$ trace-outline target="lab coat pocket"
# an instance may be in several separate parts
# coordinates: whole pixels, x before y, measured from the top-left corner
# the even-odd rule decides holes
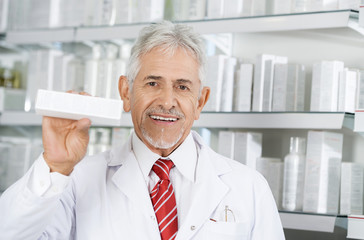
[[[246,223],[221,222],[219,222],[209,221],[209,222],[205,224],[204,239],[215,240],[242,240],[249,239],[249,233],[248,224]]]

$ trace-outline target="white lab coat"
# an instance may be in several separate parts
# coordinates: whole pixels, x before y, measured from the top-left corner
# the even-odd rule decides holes
[[[68,239],[91,240],[109,239],[148,240],[160,240],[160,234],[147,187],[134,155],[131,149],[131,140],[122,147],[83,159],[75,168],[71,176],[71,182],[62,193],[49,198],[39,197],[34,194],[26,187],[29,176],[29,171],[25,176],[6,191],[0,200],[0,239],[8,240],[23,239]],[[237,162],[226,158],[216,153],[203,143],[198,134],[193,133],[194,140],[200,147],[198,162],[196,169],[196,181],[190,195],[191,199],[191,205],[184,222],[179,228],[176,240],[182,240],[219,239],[223,240],[244,239],[267,240],[284,239],[282,227],[273,197],[265,180],[260,174]],[[224,211],[226,205],[232,211],[235,221],[230,218],[230,222],[225,222]]]

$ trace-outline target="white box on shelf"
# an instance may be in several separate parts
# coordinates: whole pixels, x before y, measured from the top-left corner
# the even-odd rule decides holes
[[[357,72],[355,71],[350,71],[350,70],[346,68],[340,73],[339,84],[339,88],[338,107],[338,111],[341,112],[346,112],[353,113],[355,112],[356,104],[357,82]]]
[[[272,107],[272,111],[304,111],[305,80],[305,68],[303,65],[295,64],[275,64],[274,77],[273,98]]]
[[[237,62],[237,58],[230,57],[225,60],[224,74],[223,77],[223,82],[221,92],[221,94],[220,111],[227,112],[231,112],[233,109],[233,103],[234,83],[234,79],[235,67]]]
[[[235,132],[234,149],[234,159],[254,169],[256,168],[256,159],[262,155],[262,133],[250,132]]]
[[[229,158],[234,158],[234,132],[230,131],[219,131],[218,142],[218,153]]]
[[[267,60],[266,63],[264,77],[263,98],[263,106],[262,110],[265,111],[272,111],[273,94],[274,78],[274,69],[276,64],[287,64],[287,57],[274,56],[276,57],[272,60]]]
[[[292,101],[293,105],[292,108],[290,105],[289,110],[296,111],[304,111],[305,109],[305,98],[306,78],[306,73],[305,66],[300,64],[289,64],[288,73],[288,78],[290,79],[294,79],[294,85],[295,83],[294,90],[294,100]]]
[[[251,98],[252,90],[253,68],[253,64],[241,64],[239,69],[236,73],[235,83],[234,102],[234,111],[240,112],[247,111],[251,111]]]
[[[254,72],[253,89],[253,94],[252,111],[263,111],[263,95],[265,79],[266,65],[267,60],[272,60],[276,57],[274,55],[262,54],[257,57],[257,60],[255,66]]]
[[[274,198],[278,207],[280,206],[282,180],[283,172],[283,163],[280,158],[258,157],[256,160],[256,170],[262,174],[266,179],[271,189]]]
[[[94,123],[106,125],[119,126],[121,122],[122,108],[122,101],[120,100],[108,99],[82,95],[51,91],[39,89],[37,94],[35,110],[37,114],[46,116],[79,120],[83,118],[89,118],[93,124]]]
[[[356,109],[364,109],[364,70],[357,70],[357,91],[356,96],[357,94],[356,105]]]
[[[229,56],[221,55],[215,55],[217,56],[212,56],[208,57],[207,64],[207,68],[206,85],[210,87],[211,91],[210,98],[206,105],[204,109],[204,111],[214,111],[219,112],[221,103],[222,86],[224,78],[224,75],[225,61],[228,57]]]
[[[337,214],[339,205],[340,173],[342,155],[343,139],[343,135],[339,133],[320,131],[308,131],[307,146],[304,191],[303,208],[303,212],[311,212],[327,214]]]
[[[363,214],[363,169],[360,164],[356,163],[348,162],[343,162],[341,168],[341,176],[340,199],[340,215],[359,214]]]
[[[338,109],[338,100],[339,82],[339,78],[340,72],[344,71],[344,63],[340,61],[321,61],[321,62],[313,64],[312,75],[311,101],[310,110],[313,111],[325,111],[336,112]]]
[[[273,88],[273,82],[274,64],[274,60],[267,60],[265,63],[264,81],[263,84],[263,92],[262,94],[263,98],[262,111],[271,111],[272,109]]]
[[[0,113],[7,110],[24,110],[25,96],[25,90],[21,89],[15,89],[0,87]]]

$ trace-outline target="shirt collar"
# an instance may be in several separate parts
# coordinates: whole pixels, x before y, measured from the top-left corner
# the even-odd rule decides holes
[[[195,180],[195,171],[197,163],[198,154],[195,142],[191,133],[189,134],[180,146],[166,158],[172,160],[176,167],[181,173],[185,177],[192,182],[196,181]],[[144,176],[146,180],[156,160],[162,157],[151,151],[139,138],[134,132],[132,136],[132,149]]]

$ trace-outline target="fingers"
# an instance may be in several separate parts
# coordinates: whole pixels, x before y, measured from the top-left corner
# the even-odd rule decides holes
[[[78,93],[81,95],[90,96],[91,96],[89,93],[82,91]]]
[[[86,96],[92,96],[90,94],[84,91],[78,92],[73,90],[69,90],[65,92],[73,94],[78,94]]]

